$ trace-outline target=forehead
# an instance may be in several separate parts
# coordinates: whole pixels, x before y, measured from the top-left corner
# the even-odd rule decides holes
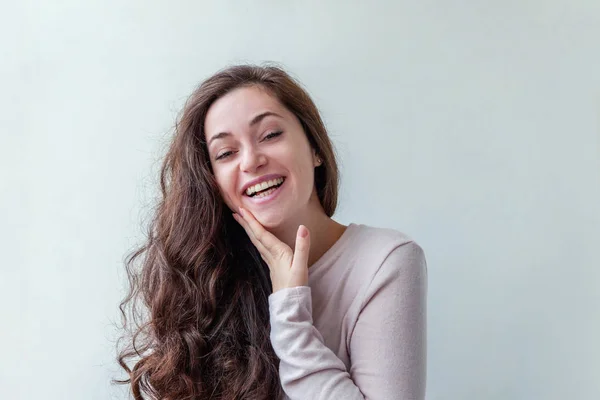
[[[249,86],[236,89],[228,93],[214,102],[210,107],[205,118],[205,133],[208,139],[212,133],[213,134],[223,131],[230,131],[238,129],[246,128],[254,116],[266,111],[271,111],[283,116],[288,116],[289,112],[285,108],[278,100],[265,89],[257,86]]]

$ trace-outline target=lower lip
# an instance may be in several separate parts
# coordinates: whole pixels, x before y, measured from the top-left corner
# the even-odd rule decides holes
[[[247,196],[245,195],[246,198],[254,204],[263,204],[271,201],[275,199],[279,194],[284,186],[287,180],[283,180],[285,181],[273,192],[266,196],[258,198],[254,197]]]

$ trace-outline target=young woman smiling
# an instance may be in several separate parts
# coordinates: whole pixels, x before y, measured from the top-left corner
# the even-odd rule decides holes
[[[353,223],[345,226],[332,219],[337,204],[338,172],[334,151],[316,106],[303,88],[280,68],[245,65],[226,68],[204,81],[189,98],[176,126],[175,135],[161,172],[162,197],[151,225],[147,242],[126,260],[131,291],[121,305],[125,318],[128,310],[134,313],[127,322],[135,335],[118,358],[128,375],[134,399],[151,398],[165,400],[194,399],[424,399],[426,374],[426,314],[427,268],[423,251],[410,237],[398,231]]]

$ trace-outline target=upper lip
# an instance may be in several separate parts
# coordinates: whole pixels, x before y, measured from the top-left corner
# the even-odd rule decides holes
[[[269,174],[252,180],[248,182],[243,186],[242,191],[245,195],[247,189],[252,186],[256,185],[256,184],[271,180],[279,178],[283,178],[285,176],[278,174]]]

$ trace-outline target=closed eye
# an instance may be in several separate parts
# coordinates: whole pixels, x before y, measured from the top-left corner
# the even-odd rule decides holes
[[[270,140],[281,135],[284,132],[280,131],[276,131],[278,132],[273,132],[265,136],[264,140]]]
[[[227,151],[216,157],[216,160],[220,160],[229,157],[232,153],[233,155],[233,151]]]
[[[279,136],[284,132],[282,131],[277,131],[275,132],[270,133],[262,140],[271,140]],[[235,152],[231,151],[228,151],[223,153],[216,157],[216,160],[219,160],[224,159],[228,157]]]

